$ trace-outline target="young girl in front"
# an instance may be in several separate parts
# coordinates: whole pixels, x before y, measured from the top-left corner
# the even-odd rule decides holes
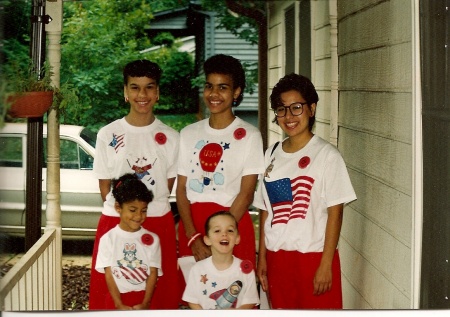
[[[207,220],[205,224],[205,230],[206,234],[203,238],[205,244],[210,247],[212,256],[200,261],[196,262],[190,271],[186,288],[182,299],[186,301],[191,309],[228,309],[232,308],[245,309],[251,309],[260,304],[256,286],[255,273],[251,261],[247,260],[241,260],[233,255],[233,249],[240,241],[237,222],[231,213],[223,211],[219,211],[211,215]]]
[[[147,207],[153,197],[152,192],[147,189],[146,185],[139,180],[135,174],[125,174],[117,180],[112,181],[112,193],[115,199],[115,208],[120,216],[120,223],[100,238],[95,269],[100,273],[104,273],[109,293],[105,297],[105,309],[133,310],[148,309],[157,281],[158,276],[162,276],[161,263],[161,254],[159,237],[141,226],[147,217]]]

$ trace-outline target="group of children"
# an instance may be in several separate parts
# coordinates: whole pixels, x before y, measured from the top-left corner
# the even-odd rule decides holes
[[[314,87],[307,77],[295,74],[286,75],[273,89],[271,103],[276,122],[287,136],[284,140],[271,146],[264,155],[261,135],[257,128],[235,116],[232,109],[241,103],[245,86],[245,73],[240,61],[231,56],[219,54],[211,57],[204,64],[205,82],[203,98],[210,117],[184,128],[179,134],[159,121],[153,114],[153,107],[159,99],[159,83],[162,72],[158,65],[147,60],[132,61],[124,69],[124,97],[131,109],[126,116],[107,125],[98,132],[94,170],[98,179],[104,207],[99,223],[93,251],[89,309],[176,309],[184,302],[192,309],[251,309],[260,305],[256,278],[267,293],[271,308],[299,309],[304,308],[342,308],[339,255],[337,249],[344,204],[356,199],[344,162],[336,148],[312,133],[318,97]],[[260,209],[260,234],[258,262],[256,258],[255,233],[249,210],[251,204]],[[177,234],[168,199],[176,178],[177,205],[181,219]],[[191,257],[195,263],[184,276],[177,264],[178,258]]]

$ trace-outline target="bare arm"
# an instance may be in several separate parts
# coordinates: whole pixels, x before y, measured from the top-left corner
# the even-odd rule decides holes
[[[106,197],[109,192],[110,192],[111,188],[111,180],[109,179],[99,179],[99,187],[101,196],[103,201],[106,201]]]
[[[188,303],[189,308],[193,309],[194,310],[199,310],[203,309],[201,305],[192,303]]]
[[[330,290],[332,286],[332,263],[339,239],[343,218],[343,204],[328,207],[328,218],[326,226],[324,247],[321,261],[314,278],[314,295],[320,295]]]
[[[111,267],[106,267],[105,270],[105,277],[108,289],[116,307],[116,309],[121,310],[132,310],[132,308],[123,304],[121,298],[119,290],[114,280],[114,278],[111,271]]]
[[[259,250],[258,255],[257,274],[258,278],[263,290],[266,292],[268,291],[267,269],[266,254],[265,236],[264,227],[268,216],[268,212],[264,210],[260,210],[259,213],[260,217],[259,226],[260,233],[259,238]]]
[[[176,197],[178,210],[185,229],[186,235],[188,239],[192,236],[197,232],[198,232],[194,225],[191,212],[190,206],[190,202],[187,197],[186,188],[186,184],[187,178],[179,174],[177,180]],[[209,248],[204,244],[203,239],[198,238],[192,243],[191,248],[192,252],[197,262],[210,256],[211,252]]]
[[[253,201],[256,184],[258,176],[256,173],[252,175],[246,175],[242,177],[241,182],[240,190],[238,194],[234,200],[230,208],[230,213],[233,214],[237,221],[240,221],[243,215],[247,212],[250,205]]]
[[[175,177],[171,178],[169,178],[168,181],[168,185],[169,193],[173,192],[172,191],[175,180]]]
[[[133,306],[133,309],[136,310],[148,309],[157,281],[157,268],[153,267],[150,267],[150,274],[147,279],[146,282],[146,288],[144,298],[141,304]]]

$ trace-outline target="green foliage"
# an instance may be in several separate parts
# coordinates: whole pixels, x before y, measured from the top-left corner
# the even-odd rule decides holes
[[[160,100],[155,108],[155,113],[174,113],[197,112],[197,90],[191,87],[191,80],[193,77],[194,63],[193,59],[188,53],[176,51],[176,48],[163,48],[154,53],[148,55],[149,58],[159,64],[163,70],[163,75],[160,84]]]
[[[80,102],[78,107],[68,108],[64,123],[84,125],[95,129],[125,115],[129,110],[123,99],[123,85],[122,70],[125,64],[132,60],[142,58],[138,51],[151,45],[145,34],[143,26],[148,23],[152,15],[151,9],[147,1],[139,0],[97,0],[90,2],[69,2],[64,4],[68,15],[64,22],[62,45],[62,55],[61,80],[70,83],[80,92]]]
[[[231,14],[226,4],[225,0],[202,0],[204,9],[216,12],[220,22],[219,27],[227,30],[236,36],[249,42],[252,44],[258,44],[258,25],[255,20],[244,16],[240,16]],[[257,0],[251,1],[235,1],[247,8],[257,9],[263,11],[265,10],[265,1]]]
[[[159,119],[164,123],[178,131],[179,131],[186,126],[190,124],[198,121],[197,115],[192,113],[191,114],[175,115],[157,115],[158,119]]]

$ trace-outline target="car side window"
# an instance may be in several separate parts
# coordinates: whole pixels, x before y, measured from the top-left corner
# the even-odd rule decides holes
[[[5,136],[1,136],[0,139],[0,149],[1,147],[0,156],[0,167],[23,167],[22,142],[22,137]]]
[[[60,139],[60,169],[85,170],[92,170],[94,158],[86,152],[80,145],[75,142],[71,140],[64,139]],[[44,157],[46,161],[46,147],[46,146],[44,146]],[[46,162],[44,164],[45,168],[47,166]],[[46,142],[46,139],[43,140]]]
[[[80,161],[80,165],[81,169],[88,170],[92,170],[93,168],[93,164],[94,158],[83,149],[82,147],[78,146],[79,150]]]

